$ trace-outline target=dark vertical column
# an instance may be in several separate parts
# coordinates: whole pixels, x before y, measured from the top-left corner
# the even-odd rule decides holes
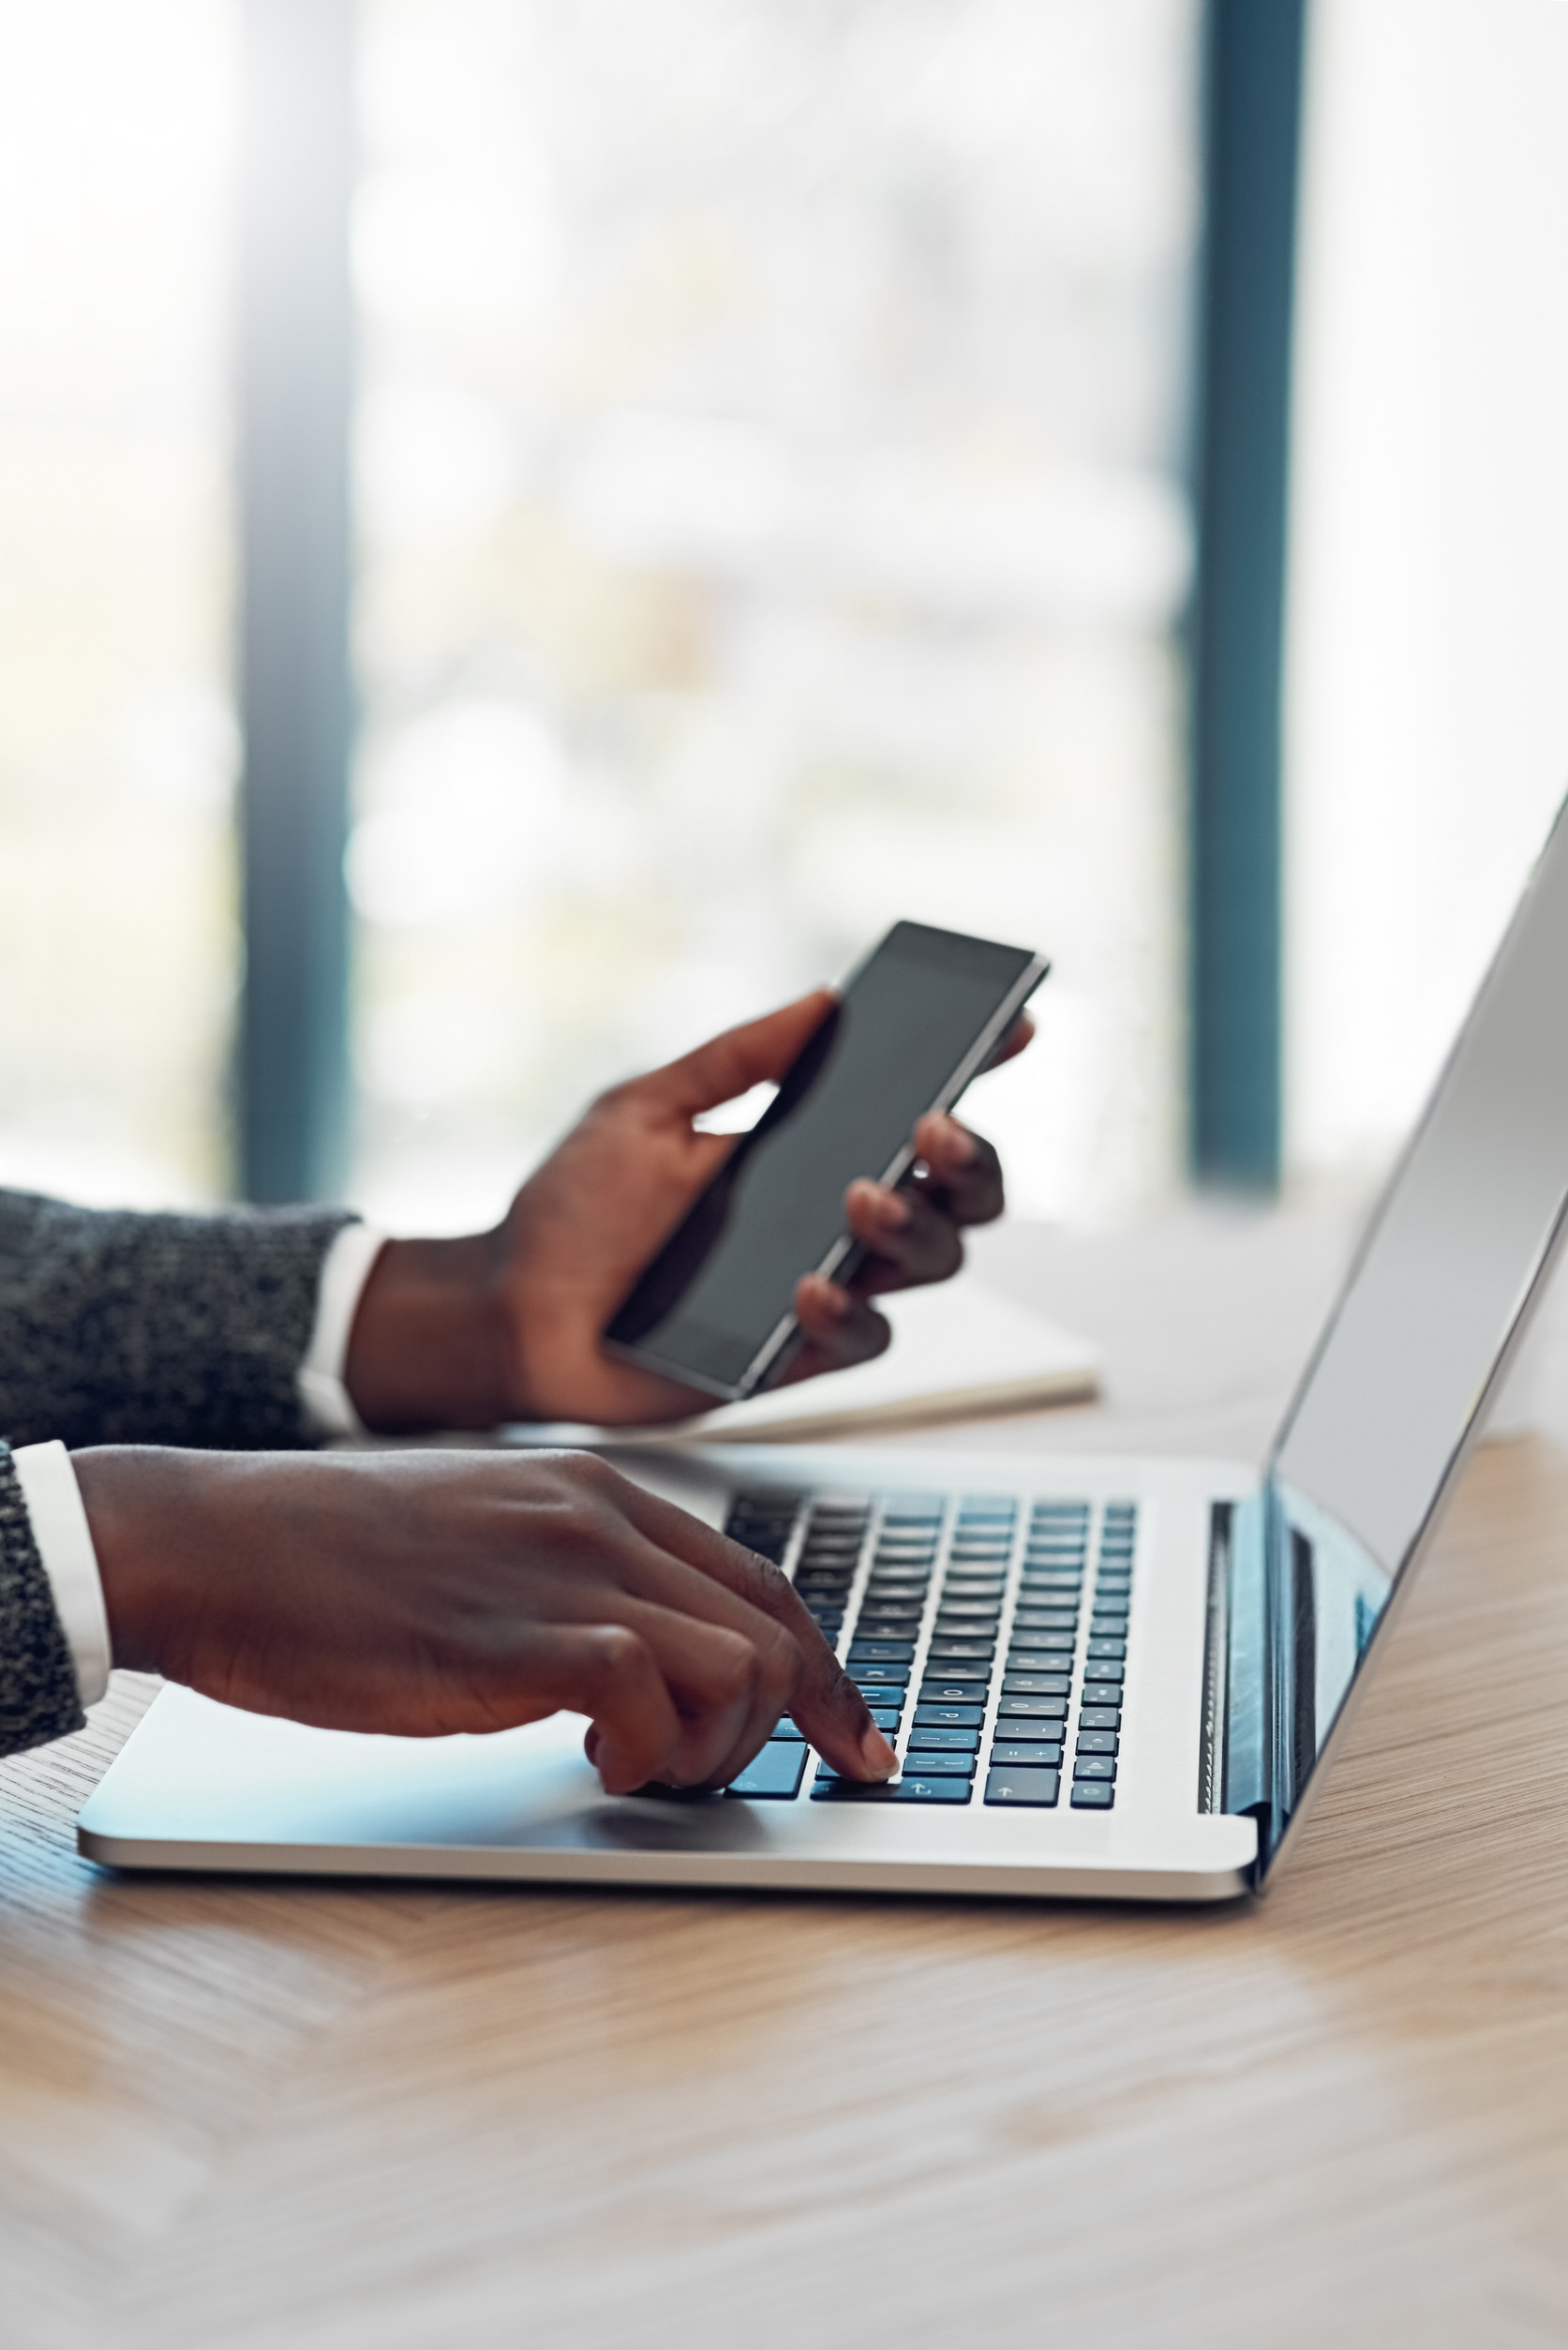
[[[1199,562],[1193,651],[1194,726],[1191,830],[1191,1142],[1194,1171],[1201,1179],[1266,1190],[1277,1182],[1281,1132],[1281,703],[1292,322],[1305,0],[1208,0],[1205,34],[1205,220],[1201,350],[1198,505]]]
[[[240,1182],[246,1196],[263,1203],[321,1196],[340,1180],[346,1123],[348,927],[342,872],[351,711],[349,617],[351,572],[350,429],[353,346],[347,239],[353,169],[353,0],[244,0],[244,150],[238,328],[239,662],[243,745],[242,823],[246,969],[236,1069]]]

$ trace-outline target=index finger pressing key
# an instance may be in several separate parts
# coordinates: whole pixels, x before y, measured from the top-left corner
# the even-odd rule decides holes
[[[856,1778],[887,1779],[897,1768],[896,1755],[874,1723],[857,1685],[848,1678],[793,1585],[778,1567],[680,1509],[637,1487],[626,1508],[648,1536],[790,1633],[799,1660],[788,1710],[806,1737],[834,1767]]]

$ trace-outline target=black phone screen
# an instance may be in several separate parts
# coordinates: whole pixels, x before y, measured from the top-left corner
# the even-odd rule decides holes
[[[972,1070],[965,1066],[1004,1011],[1019,1010],[1044,965],[1030,951],[900,922],[863,965],[784,1077],[769,1109],[732,1153],[607,1326],[605,1338],[671,1371],[730,1393],[740,1391],[759,1354],[793,1309],[794,1289],[802,1273],[820,1268],[845,1235],[844,1192],[855,1176],[895,1177],[908,1161],[913,1125],[929,1108],[949,1105]]]

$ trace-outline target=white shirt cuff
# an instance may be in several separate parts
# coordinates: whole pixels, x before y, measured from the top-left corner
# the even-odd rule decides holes
[[[349,1396],[344,1378],[350,1334],[363,1290],[387,1236],[362,1221],[345,1226],[333,1241],[321,1265],[317,1312],[307,1353],[296,1375],[301,1402],[311,1429],[322,1435],[362,1435],[366,1432]]]
[[[73,1465],[63,1443],[53,1441],[21,1448],[11,1456],[37,1546],[72,1658],[80,1700],[84,1709],[97,1703],[106,1692],[112,1658],[110,1636],[97,1562]]]

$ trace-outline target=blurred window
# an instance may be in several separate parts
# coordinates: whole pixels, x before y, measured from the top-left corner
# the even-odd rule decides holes
[[[497,1211],[514,1176],[599,1086],[834,972],[901,915],[1039,946],[1053,957],[1038,1053],[989,1083],[975,1115],[1008,1147],[1015,1201],[1031,1211],[1080,1215],[1125,1209],[1172,1183],[1182,1165],[1181,675],[1172,635],[1187,587],[1190,532],[1181,478],[1196,169],[1194,0],[363,0],[363,170],[354,250],[365,341],[357,445],[363,560],[356,634],[365,711],[349,878],[357,915],[358,1197],[393,1219],[432,1226]]]
[[[235,740],[228,681],[229,535],[227,353],[235,22],[225,0],[0,0],[0,1182],[62,1189],[89,1199],[145,1201],[209,1197],[228,1184],[223,1089],[237,965],[231,827]]]
[[[1568,144],[1561,128],[1568,73],[1568,8],[1542,0],[1314,0],[1302,202],[1292,495],[1288,753],[1288,1146],[1295,1175],[1337,1181],[1377,1174],[1399,1145],[1436,1075],[1568,783]]]

